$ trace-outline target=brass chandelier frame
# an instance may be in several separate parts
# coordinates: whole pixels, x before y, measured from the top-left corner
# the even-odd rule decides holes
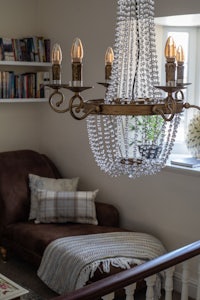
[[[195,108],[200,110],[200,107],[196,105],[192,105],[188,102],[184,102],[184,95],[181,89],[185,89],[187,84],[179,84],[175,86],[155,86],[155,89],[160,89],[167,93],[167,97],[160,100],[158,104],[152,99],[147,98],[145,99],[136,99],[132,100],[128,99],[114,99],[111,104],[105,103],[104,99],[100,99],[90,100],[85,101],[81,95],[82,92],[93,87],[88,86],[74,86],[67,84],[48,84],[47,86],[55,90],[50,96],[49,99],[49,103],[52,109],[57,112],[60,113],[70,112],[73,118],[77,120],[81,120],[85,119],[89,115],[113,115],[138,116],[161,115],[165,121],[171,121],[175,114],[182,113],[184,109]],[[69,103],[67,107],[63,109],[62,106],[66,100],[64,95],[61,91],[61,89],[66,89],[71,91],[75,94],[69,99]],[[99,83],[107,88],[109,83]],[[56,95],[60,97],[56,101],[54,99]]]
[[[62,52],[58,44],[54,45],[52,53],[52,67],[53,83],[47,85],[55,91],[49,96],[49,103],[53,110],[59,113],[64,113],[69,111],[73,118],[77,120],[83,120],[89,115],[114,115],[118,116],[122,115],[127,116],[140,116],[161,115],[165,121],[171,121],[176,114],[180,113],[184,110],[192,107],[200,110],[200,107],[184,102],[184,94],[182,90],[186,88],[190,83],[183,83],[183,72],[184,68],[183,64],[184,58],[182,47],[177,60],[178,64],[177,74],[178,76],[177,83],[175,80],[175,57],[176,53],[173,38],[169,37],[166,43],[165,49],[166,63],[166,85],[154,86],[154,89],[162,90],[167,93],[167,97],[154,100],[149,98],[129,99],[121,99],[119,98],[113,99],[108,103],[103,99],[90,100],[86,101],[82,97],[81,93],[86,90],[93,88],[92,86],[84,86],[82,79],[82,68],[83,48],[80,39],[76,38],[73,43],[71,51],[72,65],[72,82],[69,84],[61,84],[61,70]],[[105,60],[105,82],[98,82],[98,84],[103,85],[106,89],[109,87],[114,56],[113,50],[110,46],[106,51]],[[60,89],[66,89],[72,91],[73,95],[69,100],[68,106],[63,108],[64,101],[67,101]]]

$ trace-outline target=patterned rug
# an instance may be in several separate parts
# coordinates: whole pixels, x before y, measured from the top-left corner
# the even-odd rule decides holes
[[[29,290],[29,293],[22,296],[21,297],[20,299],[23,300],[46,300],[35,293],[33,291]]]
[[[3,263],[0,257],[0,273],[29,291],[29,293],[22,296],[21,297],[22,300],[46,300],[51,299],[57,296],[57,294],[52,291],[38,278],[37,273],[37,269],[28,264],[22,260],[19,260],[21,259],[10,256],[7,262],[8,263]]]

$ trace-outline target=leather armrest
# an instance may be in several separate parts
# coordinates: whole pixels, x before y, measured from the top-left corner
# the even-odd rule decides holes
[[[102,226],[106,226],[119,227],[119,213],[117,209],[117,208],[110,204],[100,202],[96,202],[96,211],[98,223],[98,225]]]

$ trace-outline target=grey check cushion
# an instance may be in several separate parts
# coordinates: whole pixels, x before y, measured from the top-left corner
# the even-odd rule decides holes
[[[79,179],[80,178],[76,177],[71,179],[58,179],[42,177],[37,175],[31,174],[29,174],[29,185],[31,193],[31,203],[29,216],[29,220],[34,219],[36,218],[36,214],[38,206],[37,190],[40,189],[44,189],[54,191],[76,191]]]
[[[97,225],[98,223],[96,216],[95,200],[98,190],[92,191],[77,191],[73,192],[63,191],[65,192],[59,191],[59,192],[44,190],[37,190],[38,204],[38,209],[36,219],[36,223],[61,223],[68,222],[81,223],[92,224]]]

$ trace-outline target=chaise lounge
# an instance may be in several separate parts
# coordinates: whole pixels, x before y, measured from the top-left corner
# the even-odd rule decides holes
[[[68,238],[67,242],[68,246],[75,240],[79,248],[86,248],[86,244],[89,244],[88,252],[92,247],[91,238],[98,237],[104,240],[104,237],[110,236],[113,248],[113,241],[117,240],[121,233],[130,235],[130,241],[135,240],[130,249],[144,246],[149,238],[150,244],[154,244],[152,252],[149,257],[143,257],[143,261],[150,259],[163,254],[165,250],[162,244],[155,238],[149,235],[132,233],[119,227],[119,214],[116,208],[110,204],[95,202],[96,191],[91,192],[77,191],[78,182],[78,178],[61,179],[61,175],[54,164],[47,156],[31,150],[20,150],[0,153],[0,241],[1,251],[5,259],[7,259],[7,253],[13,253],[20,256],[31,264],[39,267],[39,273],[43,280],[43,273],[50,261],[49,256],[44,258],[45,251],[50,245],[56,241],[63,241],[63,238]],[[89,276],[87,282],[95,281],[111,273],[118,272],[122,269],[115,262],[107,271],[104,267],[102,272],[99,267],[103,264],[104,260],[101,258],[98,265],[94,270],[94,276]],[[33,197],[40,195],[40,211],[38,215],[34,215],[33,204]],[[72,207],[62,207],[68,198],[68,204],[73,199],[73,214],[73,218],[62,214],[66,208],[67,214]],[[138,257],[130,257],[130,253],[123,268],[137,264]],[[60,219],[54,212],[55,204],[56,202],[56,212],[58,215],[58,206],[61,202]],[[56,288],[56,292],[61,294],[67,290]],[[63,266],[63,260],[60,253],[57,258]],[[77,208],[77,203],[82,204],[86,197],[87,199],[83,206]],[[56,250],[52,260],[55,261],[56,254],[62,252]],[[45,278],[44,281],[52,288],[51,284],[49,284]],[[125,244],[123,252],[128,248]],[[44,264],[41,268],[41,263],[44,259]],[[66,265],[71,259],[67,258]],[[52,210],[48,209],[52,204]],[[98,246],[106,249],[106,243],[104,247]],[[78,217],[74,215],[79,213]],[[63,251],[67,251],[65,247]],[[110,261],[114,259],[110,257]]]

